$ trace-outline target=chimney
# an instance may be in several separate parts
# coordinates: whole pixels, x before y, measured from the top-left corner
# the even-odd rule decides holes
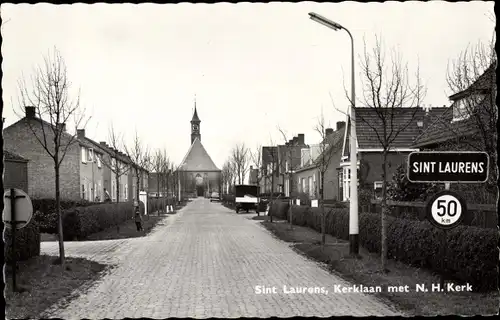
[[[298,144],[301,145],[305,145],[305,135],[303,134],[298,134]]]
[[[325,131],[325,135],[328,136],[334,132],[335,131],[331,128],[327,128]]]
[[[345,123],[346,125],[345,121],[338,121],[336,124],[336,130],[338,131],[345,127]]]
[[[85,137],[85,129],[78,129],[77,132],[77,138],[80,139],[86,138]]]
[[[298,137],[294,137],[292,140],[292,145],[296,145],[298,140]]]
[[[36,108],[32,106],[29,106],[25,107],[26,118],[31,118],[29,119],[35,118],[36,114],[35,109]]]
[[[253,170],[253,166],[251,164],[250,169],[251,172]]]
[[[103,141],[101,141],[100,144],[102,146],[107,147],[107,143]]]

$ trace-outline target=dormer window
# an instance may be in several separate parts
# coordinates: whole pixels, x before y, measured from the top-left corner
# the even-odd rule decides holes
[[[484,94],[473,94],[463,98],[454,102],[452,106],[453,110],[453,122],[460,121],[468,119],[476,107],[484,100],[485,96]]]

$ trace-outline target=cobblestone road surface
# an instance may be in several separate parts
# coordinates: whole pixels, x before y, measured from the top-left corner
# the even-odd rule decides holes
[[[251,317],[330,316],[343,315],[364,316],[399,315],[398,311],[369,294],[334,292],[334,285],[351,286],[348,282],[329,273],[316,263],[296,253],[285,243],[275,238],[257,222],[236,214],[217,203],[211,203],[205,199],[197,199],[189,204],[176,215],[166,218],[166,225],[159,226],[147,237],[116,241],[68,242],[65,247],[68,256],[78,256],[116,265],[110,272],[88,290],[62,308],[55,306],[47,310],[46,317],[67,319],[140,318],[192,317],[197,318],[220,317]],[[325,287],[329,294],[287,294],[283,292],[283,286]],[[277,294],[256,294],[256,286],[277,287]],[[57,253],[57,243],[42,243],[42,253]]]

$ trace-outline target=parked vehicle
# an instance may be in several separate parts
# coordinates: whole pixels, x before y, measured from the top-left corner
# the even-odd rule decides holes
[[[258,214],[260,200],[259,196],[260,188],[258,185],[236,185],[234,191],[235,189],[235,201],[236,213],[239,213],[240,210],[244,210],[248,213],[251,210],[255,210]]]
[[[217,192],[212,192],[211,196],[210,197],[210,202],[219,202],[221,201],[220,194]]]

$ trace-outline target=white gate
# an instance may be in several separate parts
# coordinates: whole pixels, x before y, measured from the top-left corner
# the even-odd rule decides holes
[[[147,194],[145,191],[140,191],[139,194],[139,201],[143,202],[145,207],[145,215],[148,215],[148,211]]]

